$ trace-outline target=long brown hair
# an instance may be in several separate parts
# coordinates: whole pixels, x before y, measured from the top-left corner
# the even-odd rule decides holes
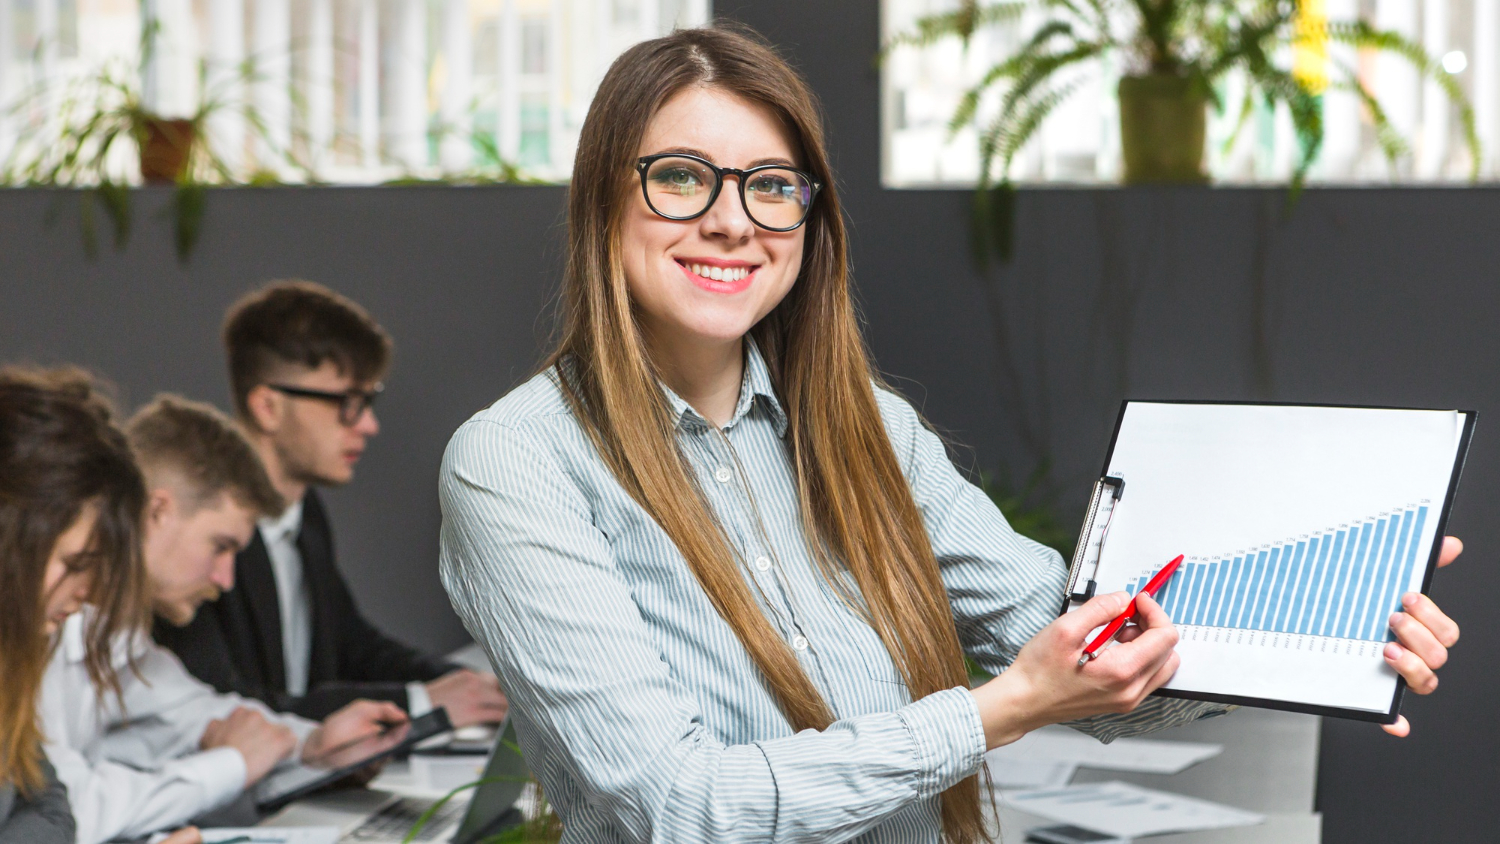
[[[806,170],[824,185],[808,217],[800,276],[785,298],[752,331],[789,418],[788,447],[799,490],[802,523],[825,576],[837,588],[836,566],[850,571],[861,595],[854,602],[880,637],[915,699],[968,683],[953,616],[923,522],[883,426],[872,384],[875,380],[849,293],[846,235],[816,100],[805,82],[763,39],[744,28],[685,29],[632,47],[614,62],[598,89],[581,132],[569,196],[569,249],[562,294],[562,333],[548,366],[560,365],[564,393],[617,480],[671,537],[714,606],[745,647],[794,730],[827,728],[834,714],[789,647],[758,608],[735,554],[675,445],[673,421],[629,299],[619,249],[621,221],[635,188],[633,165],[649,121],[669,98],[692,85],[722,89],[765,107],[782,119]],[[987,841],[976,778],[971,776],[942,795],[942,826],[948,841]]]
[[[44,571],[59,537],[75,523],[87,505],[97,507],[98,518],[83,562],[92,569],[91,604],[96,608],[86,635],[86,665],[97,689],[119,692],[119,682],[112,667],[110,646],[117,633],[145,628],[144,572],[140,557],[140,523],[145,497],[144,485],[122,433],[112,424],[112,409],[86,373],[72,368],[48,371],[0,368],[0,600],[0,779],[28,792],[41,785],[41,732],[37,720],[37,696],[51,651],[45,632]]]

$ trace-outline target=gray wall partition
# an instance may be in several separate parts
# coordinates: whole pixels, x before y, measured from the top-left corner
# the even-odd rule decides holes
[[[1474,408],[1482,417],[1451,527],[1469,547],[1457,567],[1436,577],[1432,593],[1466,628],[1438,694],[1407,703],[1415,735],[1400,742],[1365,724],[1326,722],[1318,791],[1328,841],[1491,841],[1500,819],[1489,772],[1500,752],[1494,711],[1500,684],[1483,665],[1500,644],[1487,604],[1500,592],[1500,527],[1485,516],[1484,491],[1500,477],[1500,454],[1488,429],[1500,415],[1500,360],[1493,337],[1500,312],[1500,189],[1312,190],[1287,217],[1280,192],[1236,189],[1024,190],[1019,195],[1014,261],[979,274],[968,259],[965,191],[884,191],[878,182],[877,4],[720,0],[718,10],[764,31],[804,71],[825,103],[840,188],[851,224],[856,281],[871,347],[883,371],[951,438],[961,465],[1024,476],[1041,458],[1051,459],[1063,513],[1074,519],[1122,397],[1257,399]],[[365,610],[382,625],[417,644],[441,650],[465,639],[436,579],[436,468],[447,437],[463,419],[530,375],[550,333],[548,311],[561,261],[563,188],[286,188],[210,192],[203,241],[185,266],[172,257],[164,191],[136,192],[136,232],[126,249],[87,260],[80,245],[74,193],[0,191],[0,361],[79,362],[113,377],[130,407],[168,389],[228,406],[217,331],[224,307],[268,278],[301,277],[325,282],[365,304],[397,338],[397,360],[379,409],[383,427],[350,486],[329,495],[343,565]]]

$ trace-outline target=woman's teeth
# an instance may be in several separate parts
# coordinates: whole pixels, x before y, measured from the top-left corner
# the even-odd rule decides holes
[[[701,277],[717,281],[727,281],[732,282],[741,280],[748,276],[754,269],[750,267],[721,267],[693,264],[688,264],[689,271]]]

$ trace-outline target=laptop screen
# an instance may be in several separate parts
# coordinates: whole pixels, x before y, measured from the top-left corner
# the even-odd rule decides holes
[[[472,844],[482,836],[492,834],[499,830],[493,828],[515,804],[532,778],[516,742],[513,723],[508,718],[497,731],[497,737],[478,785],[459,828],[451,840],[454,844]]]

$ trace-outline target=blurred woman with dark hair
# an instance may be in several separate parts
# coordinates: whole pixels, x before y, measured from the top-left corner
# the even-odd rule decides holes
[[[139,559],[139,526],[145,487],[123,435],[113,426],[111,408],[85,373],[71,369],[46,371],[0,368],[0,844],[72,844],[75,828],[66,793],[44,755],[35,699],[61,622],[87,602],[98,607],[88,630],[88,666],[102,690],[119,688],[109,657],[109,641],[119,632],[143,629],[145,606],[143,599],[144,572]]]

